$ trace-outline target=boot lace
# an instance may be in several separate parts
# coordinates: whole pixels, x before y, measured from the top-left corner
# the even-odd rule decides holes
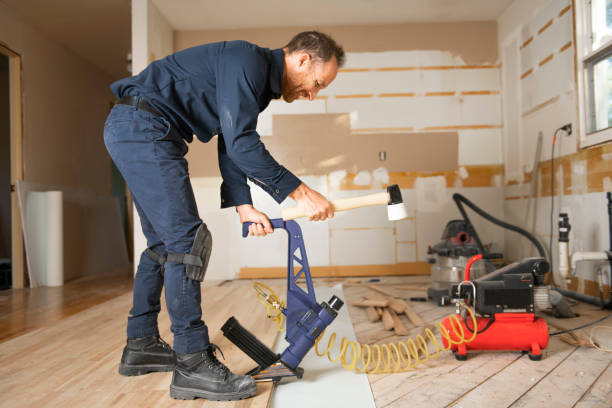
[[[159,344],[165,349],[172,351],[172,350],[171,346],[160,337],[157,338],[158,344]]]
[[[226,376],[231,372],[223,363],[218,360],[216,356],[215,351],[219,351],[223,359],[225,359],[224,355],[220,347],[215,344],[211,343],[209,348],[203,352],[206,358],[207,356],[207,361],[208,367],[225,376]]]

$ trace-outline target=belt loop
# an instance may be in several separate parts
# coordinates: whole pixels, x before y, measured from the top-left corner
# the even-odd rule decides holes
[[[138,95],[135,99],[135,101],[133,106],[137,111],[140,103],[141,97],[139,96]]]

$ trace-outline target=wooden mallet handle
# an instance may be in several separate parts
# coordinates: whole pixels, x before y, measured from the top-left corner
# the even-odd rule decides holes
[[[399,204],[403,205],[399,191],[399,187],[397,185],[393,185],[388,187],[386,192],[377,193],[363,196],[340,199],[331,202],[335,212],[342,211],[371,206],[389,204]],[[306,213],[299,207],[294,207],[290,208],[286,208],[282,210],[282,217],[284,221],[305,217]],[[399,194],[399,202],[397,197]]]

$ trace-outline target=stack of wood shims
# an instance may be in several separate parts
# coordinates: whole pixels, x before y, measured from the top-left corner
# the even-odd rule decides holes
[[[372,323],[382,319],[384,329],[389,331],[393,329],[398,336],[407,336],[409,331],[399,318],[399,314],[405,314],[415,327],[425,327],[426,325],[424,321],[412,307],[410,301],[406,301],[387,291],[375,285],[364,284],[368,288],[379,293],[376,295],[367,295],[361,300],[352,303],[352,306],[365,307],[368,318]],[[424,290],[420,287],[415,287],[411,290]]]

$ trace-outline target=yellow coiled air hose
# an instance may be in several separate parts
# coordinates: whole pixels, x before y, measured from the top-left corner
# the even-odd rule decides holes
[[[267,317],[276,323],[278,332],[281,332],[285,330],[283,326],[284,322],[284,314],[281,312],[286,308],[286,303],[280,300],[277,294],[270,288],[264,284],[256,281],[253,286],[257,293],[257,298],[260,303],[266,307]]]
[[[348,340],[345,336],[341,339],[336,357],[331,356],[337,337],[335,332],[329,336],[325,350],[320,351],[318,347],[325,335],[325,331],[318,337],[314,344],[315,353],[321,357],[326,355],[331,363],[339,362],[346,370],[371,374],[396,373],[408,371],[439,357],[441,351],[449,351],[452,346],[473,341],[477,334],[477,322],[475,312],[465,305],[461,305],[471,320],[473,329],[471,336],[467,337],[458,314],[452,314],[448,316],[454,336],[439,322],[434,323],[442,339],[446,340],[447,345],[443,346],[430,328],[425,328],[423,333],[411,338],[394,343],[370,345]],[[284,316],[281,310],[285,308],[285,302],[281,301],[275,292],[267,286],[259,282],[255,282],[254,287],[257,292],[258,300],[266,307],[268,317],[276,322],[278,331],[283,331]],[[435,351],[430,352],[427,340],[431,342]]]

